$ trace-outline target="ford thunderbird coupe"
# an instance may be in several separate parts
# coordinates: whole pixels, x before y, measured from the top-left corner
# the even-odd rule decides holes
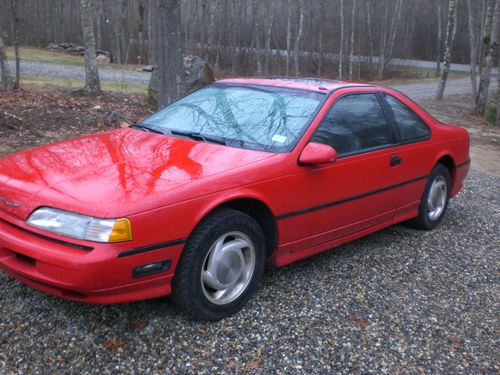
[[[449,200],[459,192],[469,169],[469,136],[465,129],[439,122],[402,93],[376,85],[308,79],[225,79],[197,90],[130,126],[27,150],[0,159],[0,269],[24,283],[45,292],[70,300],[93,303],[119,303],[170,295],[180,309],[195,319],[219,320],[240,310],[253,294],[266,264],[279,267],[404,221],[422,230],[435,229],[444,217]]]

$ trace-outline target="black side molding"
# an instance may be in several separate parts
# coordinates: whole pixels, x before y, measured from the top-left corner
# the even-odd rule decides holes
[[[156,250],[170,247],[186,243],[186,239],[176,239],[178,240],[174,240],[162,243],[150,245],[129,250],[121,252],[116,256],[120,258],[139,254]]]
[[[457,169],[465,166],[469,164],[470,164],[471,160],[469,158],[468,160],[456,166]]]
[[[393,189],[428,178],[428,175],[408,180],[401,183],[385,187],[377,190],[371,191],[358,195],[349,197],[339,200],[331,202],[326,203],[321,205],[315,206],[292,212],[287,213],[277,216],[277,220],[285,219],[286,218],[300,215],[305,214],[318,210],[324,209],[341,204],[383,192]]]

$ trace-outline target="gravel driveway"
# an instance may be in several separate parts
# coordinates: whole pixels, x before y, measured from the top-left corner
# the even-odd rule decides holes
[[[192,322],[178,315],[167,299],[111,306],[93,306],[66,301],[40,293],[0,273],[0,373],[139,373],[143,372],[206,373],[322,373],[329,372],[352,373],[481,373],[494,374],[499,372],[498,277],[500,239],[500,179],[472,171],[464,191],[453,201],[442,225],[434,232],[421,232],[399,225],[336,249],[283,268],[267,271],[257,294],[242,313],[218,323]]]

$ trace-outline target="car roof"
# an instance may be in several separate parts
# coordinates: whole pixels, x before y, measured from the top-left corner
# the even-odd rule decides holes
[[[217,83],[231,83],[247,85],[260,85],[278,87],[299,89],[320,92],[329,92],[340,88],[359,87],[377,87],[379,86],[363,83],[358,83],[345,81],[314,78],[296,77],[242,77],[238,78],[233,78],[218,80]]]

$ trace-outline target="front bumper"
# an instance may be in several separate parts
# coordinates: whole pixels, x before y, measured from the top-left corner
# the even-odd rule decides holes
[[[6,219],[4,215],[0,215],[0,268],[10,275],[28,285],[50,294],[67,299],[92,303],[119,303],[165,296],[171,293],[171,281],[183,246],[182,244],[139,254],[118,258],[118,254],[131,248],[132,243],[109,244],[85,243],[93,247],[91,251],[82,249],[55,239],[41,236],[34,231],[30,231],[13,218]],[[133,269],[140,265],[171,259],[170,270],[156,274],[139,278],[132,277]]]

